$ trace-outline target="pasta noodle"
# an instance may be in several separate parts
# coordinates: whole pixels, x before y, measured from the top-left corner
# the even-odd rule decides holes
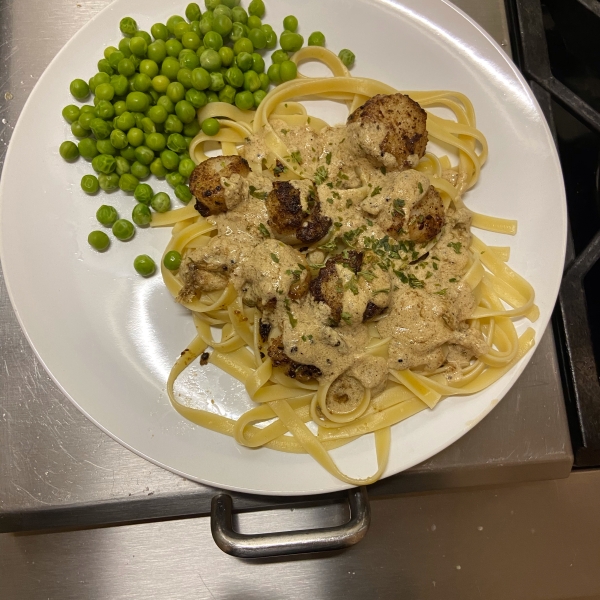
[[[168,394],[175,409],[193,423],[230,436],[243,446],[309,454],[336,478],[353,485],[371,484],[383,474],[389,457],[392,426],[424,410],[431,409],[448,396],[478,393],[506,374],[534,345],[534,332],[530,327],[519,337],[511,319],[522,316],[534,322],[539,315],[531,285],[508,266],[509,248],[489,246],[473,235],[463,281],[473,291],[477,304],[470,318],[471,326],[482,334],[490,349],[451,376],[442,368],[429,373],[422,369],[390,369],[384,391],[372,397],[368,390],[355,408],[345,414],[334,414],[328,409],[326,399],[330,383],[305,382],[289,377],[261,351],[258,308],[244,305],[231,283],[223,290],[207,293],[189,302],[182,302],[192,313],[197,335],[174,364],[167,383]],[[224,155],[234,155],[248,137],[261,131],[276,118],[292,127],[307,126],[318,132],[328,125],[324,121],[310,116],[298,99],[313,98],[346,102],[350,113],[377,94],[394,94],[398,91],[379,81],[351,76],[339,59],[324,48],[306,47],[292,57],[298,66],[309,60],[318,61],[329,68],[332,77],[311,78],[300,74],[298,79],[282,84],[269,93],[254,114],[223,103],[211,103],[199,111],[199,121],[215,116],[222,127],[216,136],[197,135],[190,146],[190,155],[198,164],[208,159],[207,151],[218,146]],[[476,184],[488,154],[486,138],[476,127],[475,111],[469,99],[458,91],[403,91],[424,109],[443,108],[452,112],[455,119],[446,119],[428,111],[427,124],[429,139],[454,148],[458,156],[458,167],[452,167],[449,157],[426,153],[414,169],[426,175],[440,195],[445,208],[464,209],[462,195]],[[243,383],[256,406],[235,420],[181,404],[174,393],[174,383],[184,369],[210,348],[210,362]],[[154,216],[152,226],[173,226],[172,236],[165,250],[183,252],[207,245],[218,227],[209,219],[200,216],[192,205]],[[364,479],[342,473],[331,458],[330,451],[371,432],[375,439],[377,471]],[[283,139],[272,131],[265,136],[268,153],[266,164],[249,164],[258,174],[278,163],[285,167],[285,179],[302,179],[301,168],[291,157]],[[512,235],[516,233],[516,221],[472,213],[472,227]],[[391,337],[381,338],[375,325],[369,325],[370,338],[366,351],[371,356],[387,358]],[[182,280],[162,265],[162,274],[169,292],[176,298],[182,289]],[[454,181],[444,174],[454,168]],[[222,330],[220,339],[214,337],[216,328]]]

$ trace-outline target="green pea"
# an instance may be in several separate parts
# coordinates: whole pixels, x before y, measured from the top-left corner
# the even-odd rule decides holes
[[[152,218],[150,210],[148,206],[144,203],[139,202],[133,209],[132,212],[132,219],[135,224],[139,226],[147,226],[151,222]]]
[[[200,63],[203,68],[208,71],[218,71],[221,67],[221,60],[220,56],[217,51],[209,48],[203,52],[200,58]]]
[[[139,30],[134,37],[142,37],[148,46],[152,42],[152,38],[149,33],[145,32],[146,31]]]
[[[167,175],[167,171],[159,158],[156,158],[150,165],[150,172],[155,176],[159,178],[163,178]]]
[[[152,88],[160,94],[164,94],[166,91],[170,82],[169,78],[163,75],[157,75],[152,80]]]
[[[199,22],[199,26],[202,36],[204,36],[211,31],[212,31],[212,27],[214,19],[213,18],[209,18],[206,12]]]
[[[206,8],[210,11],[213,11],[221,2],[221,0],[205,0],[205,4]]]
[[[265,5],[263,0],[252,0],[248,8],[248,12],[250,15],[254,15],[262,18],[265,13]]]
[[[185,88],[181,83],[177,82],[173,82],[168,85],[166,95],[173,103],[177,103],[185,97]]]
[[[128,78],[122,75],[118,75],[111,80],[111,84],[114,90],[115,96],[124,96],[127,92],[129,88],[129,83]]]
[[[192,70],[185,68],[179,70],[177,77],[177,81],[182,85],[185,90],[192,88]]]
[[[267,92],[261,89],[262,90],[258,90],[253,94],[254,102],[254,107],[257,108],[267,95]]]
[[[103,205],[96,211],[96,218],[103,226],[107,227],[111,227],[115,223],[118,218],[118,214],[115,208],[109,205]]]
[[[228,69],[225,75],[225,79],[230,85],[234,87],[239,88],[243,86],[244,78],[243,73],[239,67],[233,66]]]
[[[90,123],[90,127],[93,133],[97,140],[103,140],[109,137],[111,132],[111,126],[107,122],[102,119],[98,118],[94,118]]]
[[[295,16],[291,15],[286,17],[283,20],[283,24],[284,30],[286,30],[292,32],[296,32],[296,31],[298,27],[298,20]]]
[[[245,37],[242,37],[235,42],[234,47],[234,52],[236,56],[242,52],[246,52],[250,54],[254,53],[254,46],[251,40]]]
[[[89,86],[84,80],[80,79],[76,79],[71,82],[70,87],[70,92],[75,98],[79,100],[83,100],[89,96],[90,91]]]
[[[223,46],[218,52],[221,59],[222,67],[229,67],[233,63],[235,56],[233,50],[227,46]]]
[[[100,100],[96,108],[96,112],[99,118],[106,120],[111,120],[115,115],[115,109],[113,105],[108,101],[104,100]]]
[[[249,33],[248,37],[251,42],[256,49],[263,49],[267,46],[267,41],[266,34],[260,29],[252,29]]]
[[[82,111],[79,117],[78,122],[79,124],[84,130],[89,132],[91,129],[91,123],[96,117],[94,113],[86,112]]]
[[[74,142],[70,141],[65,141],[60,145],[59,152],[63,159],[69,162],[72,162],[78,158],[80,154],[78,147]]]
[[[98,71],[107,73],[108,75],[112,75],[114,72],[109,62],[105,57],[104,59],[100,59],[97,64]]]
[[[280,68],[280,74],[282,82],[290,81],[297,77],[297,67],[295,63],[288,60],[281,63]]]
[[[137,177],[130,173],[125,173],[120,176],[119,185],[120,189],[126,192],[134,192],[135,188],[139,185],[139,181]]]
[[[202,126],[202,130],[206,135],[213,136],[218,134],[220,129],[220,125],[217,119],[213,118],[208,118],[203,121]]]
[[[170,186],[174,189],[178,186],[185,183],[185,179],[178,171],[174,171],[167,174],[165,179]]]
[[[232,15],[232,13],[231,8],[230,8],[221,2],[213,11],[213,16],[215,21],[220,16],[225,16],[231,19]]]
[[[135,149],[135,154],[137,161],[144,165],[149,165],[154,159],[154,153],[149,147],[141,145]]]
[[[152,209],[159,213],[163,213],[168,211],[171,207],[171,200],[168,194],[164,192],[159,192],[153,197],[151,201],[151,205]]]
[[[197,68],[200,64],[200,59],[198,55],[194,50],[190,49],[185,49],[180,52],[178,59],[181,68],[185,68],[191,70]]]
[[[261,29],[262,27],[262,23],[261,19],[257,16],[253,15],[248,18],[247,24],[249,30],[257,29]]]
[[[71,124],[76,121],[77,121],[80,115],[80,108],[75,105],[68,105],[63,108],[62,113],[63,118],[69,123]]]
[[[180,69],[180,65],[178,60],[172,57],[166,57],[161,66],[161,75],[162,75],[168,78],[172,81],[176,81],[177,73]]]
[[[176,251],[171,251],[166,253],[163,260],[163,263],[166,268],[172,271],[179,269],[181,262],[182,258],[180,253]]]
[[[118,129],[114,129],[110,135],[110,142],[114,148],[121,150],[128,145],[127,135],[122,130]]]
[[[181,134],[177,133],[173,133],[168,137],[167,142],[167,147],[174,153],[179,153],[184,151],[188,148],[184,138]]]
[[[129,221],[125,219],[119,219],[113,224],[112,229],[113,235],[118,239],[122,241],[126,241],[132,238],[135,232],[134,225]],[[122,176],[121,179],[122,179],[127,176]]]
[[[110,55],[114,52],[117,51],[117,48],[113,46],[109,46],[104,50],[103,54],[105,59],[109,59]]]
[[[86,138],[79,141],[78,145],[78,149],[81,156],[86,160],[90,161],[99,154],[97,149],[96,144],[91,138]]]
[[[127,146],[126,148],[120,151],[120,155],[124,158],[130,163],[134,161],[135,159],[135,148],[132,146]]]
[[[278,37],[277,34],[273,31],[271,31],[266,33],[266,49],[272,49],[276,47],[278,41]]]
[[[355,61],[355,54],[351,51],[347,49],[343,49],[339,52],[338,56],[343,64],[348,68],[352,67]]]
[[[237,6],[232,9],[232,16],[231,18],[234,23],[239,23],[246,24],[248,20],[248,15],[245,9],[241,6]]]
[[[191,29],[191,31],[197,35],[201,39],[202,39],[202,35],[199,24],[199,20],[195,20],[190,23]]]
[[[258,74],[251,70],[244,73],[244,90],[252,92],[256,91],[261,88],[261,83]]]
[[[166,61],[169,58],[177,58],[182,50],[183,50],[183,46],[179,40],[175,39],[170,39],[165,42],[165,47],[167,55]]]
[[[319,31],[311,33],[308,39],[308,46],[317,46],[324,47],[326,43],[325,37],[323,33]]]
[[[103,140],[99,140],[95,143],[99,154],[104,154],[112,156],[116,156],[118,151],[112,144],[108,138]]]
[[[158,70],[158,65],[165,59],[167,55],[166,46],[165,42],[161,38],[148,46],[147,55],[148,58],[145,60],[150,60],[156,64]],[[156,75],[150,75],[150,73],[145,73],[152,77]],[[141,65],[147,61],[142,61]]]
[[[192,31],[186,31],[182,36],[181,41],[184,48],[194,50],[194,51],[198,49],[202,43],[200,38],[198,34]]]
[[[155,132],[147,135],[145,139],[146,144],[149,149],[155,152],[163,151],[166,145],[166,141],[165,136],[161,133]]]
[[[236,60],[236,64],[239,69],[244,72],[249,70],[253,68],[253,63],[252,54],[246,52],[242,52],[237,55]]]
[[[221,13],[220,15],[216,16],[213,22],[212,30],[209,34],[213,33],[218,35],[223,38],[229,36],[233,28],[233,24],[230,17]],[[206,37],[204,43],[206,46]]]
[[[170,150],[164,150],[160,156],[162,162],[165,167],[170,170],[174,170],[178,168],[179,162],[179,157],[174,151]],[[169,141],[167,144],[169,148]]]
[[[183,21],[178,23],[174,27],[174,34],[175,38],[181,41],[184,34],[191,31],[191,27],[189,23]]]
[[[167,115],[175,113],[174,112],[174,105],[172,101],[165,95],[166,96],[161,96],[158,100],[156,106],[159,106],[165,109],[167,113]]]
[[[254,100],[252,92],[248,91],[243,91],[237,93],[235,97],[235,104],[239,109],[244,110],[248,110],[254,107]]]
[[[193,198],[192,194],[188,186],[184,184],[180,184],[175,187],[175,194],[177,198],[181,201],[186,204]]]
[[[192,122],[196,116],[196,109],[190,103],[185,100],[180,100],[182,101],[177,102],[175,109],[177,115],[183,124]],[[220,90],[224,85],[222,74],[218,73],[216,74],[210,74],[212,75],[220,77],[222,84]]]
[[[143,164],[138,161],[134,161],[130,168],[130,173],[139,180],[147,178],[150,174],[150,170],[148,166]]]
[[[273,83],[277,85],[281,83],[280,64],[272,64],[269,68],[267,72],[269,78]]]
[[[110,244],[110,240],[106,233],[98,230],[91,232],[88,236],[88,242],[92,248],[100,252],[104,251],[108,248]]]
[[[119,101],[113,104],[113,106],[116,118],[117,117],[121,116],[125,111],[126,113],[126,105],[125,101]]]
[[[138,202],[143,204],[149,206],[152,199],[154,195],[154,193],[150,185],[146,184],[139,184],[136,188],[134,192],[134,197]]]
[[[304,42],[304,38],[300,34],[284,31],[280,37],[280,41],[281,47],[284,51],[289,52],[295,52],[299,50],[302,46]]]
[[[272,54],[271,59],[274,65],[275,64],[280,64],[284,62],[285,61],[289,60],[289,57],[288,53],[282,50],[277,50]]]
[[[217,92],[221,90],[225,85],[225,81],[223,75],[219,72],[212,72],[211,75],[211,84],[209,88],[212,91]],[[185,121],[181,120],[185,123]]]
[[[198,109],[206,105],[207,100],[206,95],[202,92],[195,89],[187,90],[185,98],[194,108]]]
[[[230,103],[228,104],[233,104],[236,93],[236,88],[235,88],[228,84],[220,91],[218,97],[218,101],[225,102]],[[213,91],[209,93],[214,93]],[[208,97],[207,100],[208,102]]]
[[[269,77],[266,73],[261,73],[259,74],[259,78],[261,85],[261,90],[266,92],[269,88],[271,83]]]
[[[207,103],[218,102],[219,100],[219,96],[214,92],[210,91],[208,92],[207,93]],[[219,94],[221,94],[222,90]]]
[[[265,72],[265,62],[262,56],[258,53],[254,53],[250,56],[252,56],[252,68],[255,72],[259,74]]]
[[[157,23],[151,26],[151,33],[155,40],[160,40],[167,41],[169,37],[169,31],[166,26],[162,23]]]
[[[88,137],[89,133],[89,130],[84,129],[79,122],[80,121],[74,121],[71,125],[71,131],[74,136],[78,138],[84,138]]]
[[[129,36],[133,36],[138,29],[136,21],[130,17],[125,17],[121,19],[119,26],[120,29],[123,34]]]
[[[99,187],[99,183],[97,177],[93,175],[84,175],[81,180],[81,187],[84,192],[91,195],[97,193]]]
[[[127,94],[126,101],[127,109],[132,112],[140,112],[142,113],[149,109],[149,101],[148,96],[142,92],[136,91]]]
[[[181,159],[178,167],[178,171],[185,179],[189,178],[189,177],[195,168],[195,162],[189,158]]]
[[[117,51],[112,53],[108,59],[110,65],[115,71],[118,67],[119,62],[126,57],[123,51],[117,50]],[[129,42],[129,40],[126,41]]]
[[[98,173],[110,174],[115,170],[116,166],[116,162],[114,157],[108,154],[100,154],[92,159],[92,168]]]
[[[182,17],[178,15],[174,15],[170,17],[169,17],[166,24],[168,31],[171,35],[174,35],[174,28],[177,23],[184,21],[183,17]]]
[[[130,172],[130,165],[129,160],[120,155],[115,158],[116,167],[115,172],[120,176],[124,174]],[[134,159],[136,155],[132,154],[132,159]]]
[[[211,82],[210,75],[206,69],[202,68],[197,68],[192,71],[192,86],[197,90],[201,91],[206,89],[210,86]]]
[[[169,134],[174,133],[181,133],[183,130],[183,124],[179,118],[175,115],[169,115],[164,125],[164,129],[165,133]]]
[[[146,41],[143,37],[135,36],[130,41],[130,49],[133,55],[138,56],[136,57],[143,58],[147,56],[148,45]]]
[[[135,148],[143,144],[144,140],[144,134],[142,130],[136,127],[132,127],[127,133],[127,138],[128,142],[131,146]]]
[[[117,69],[120,74],[126,77],[131,77],[135,72],[136,68],[134,62],[129,58],[124,58],[117,64]]]
[[[118,189],[119,175],[115,173],[107,174],[101,173],[98,178],[99,185],[102,190],[106,192],[111,192]]]
[[[129,130],[135,126],[135,119],[133,115],[128,111],[124,111],[116,120],[116,127],[120,130],[125,132]]]
[[[192,121],[184,125],[183,134],[184,132],[184,138],[192,138],[196,136],[200,131],[200,125],[197,119],[195,117]],[[186,147],[189,147],[189,142],[186,141]]]
[[[140,92],[145,92],[149,90],[151,86],[151,80],[149,76],[142,73],[137,73],[133,78],[133,87],[135,91]]]
[[[246,36],[246,32],[245,28],[246,26],[241,23],[235,22],[233,24],[232,31],[229,37],[231,41],[235,44],[238,40],[243,38]]]
[[[197,3],[191,3],[186,7],[185,14],[188,21],[193,21],[201,19],[201,9]]]

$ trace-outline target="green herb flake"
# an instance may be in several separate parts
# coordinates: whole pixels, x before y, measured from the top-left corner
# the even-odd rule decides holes
[[[327,152],[325,156],[326,164],[329,165],[331,164],[332,154],[331,152]]]
[[[423,187],[421,183],[422,182],[418,182],[418,189],[420,194],[423,194]]]
[[[384,175],[388,174],[387,173],[387,170],[385,166],[381,166],[383,167],[380,167],[380,172]]]
[[[439,270],[438,269],[438,264],[434,262],[432,262],[432,266],[435,271]]]
[[[450,281],[448,282],[452,282],[453,283],[458,281],[457,278],[452,278],[448,280]]]
[[[353,204],[352,200],[348,199],[346,201],[346,208],[350,208]]]
[[[262,200],[265,200],[267,196],[267,192],[257,192],[257,188],[254,186],[249,186],[249,192],[252,197]]]
[[[460,242],[449,242],[446,247],[451,247],[454,251],[457,254],[461,254],[462,243]]]
[[[349,289],[353,294],[354,295],[358,295],[359,291],[358,289],[356,277],[352,276],[351,278],[345,286],[345,289]]]
[[[371,194],[371,197],[373,197],[380,194],[382,189],[380,186],[376,186],[373,190]]]
[[[281,129],[281,133],[285,135],[287,135],[289,132],[289,130],[285,129]]]
[[[260,223],[258,228],[262,236],[266,238],[270,238],[270,234],[268,230],[264,224],[262,223]]]
[[[314,180],[317,185],[321,185],[328,177],[328,172],[326,168],[327,167],[321,166],[316,169],[314,177]]]
[[[361,277],[370,282],[374,280],[375,276],[372,272],[368,271],[359,271],[358,274]]]
[[[341,313],[341,317],[345,322],[349,323],[351,319],[351,314],[345,311]]]
[[[366,219],[367,224],[372,227],[373,225],[373,221],[369,219]]]
[[[446,288],[439,290],[432,293],[442,296],[445,296],[447,291],[447,288]]]
[[[340,222],[334,222],[334,226],[337,228],[341,228],[342,227],[342,223]]]
[[[294,152],[292,152],[290,156],[298,165],[302,165],[303,163],[302,157],[300,152],[298,151]]]
[[[330,197],[326,199],[327,203],[332,204],[333,204],[333,199]]]
[[[279,263],[280,261],[278,257],[275,253],[270,253],[270,255],[272,259],[275,263]]]

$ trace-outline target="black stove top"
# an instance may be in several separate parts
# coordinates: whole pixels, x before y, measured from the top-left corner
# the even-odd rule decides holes
[[[553,320],[560,360],[576,467],[600,467],[600,277],[600,2],[596,0],[506,0],[514,59],[531,86],[550,124],[557,145],[564,174],[570,227],[565,271]]]

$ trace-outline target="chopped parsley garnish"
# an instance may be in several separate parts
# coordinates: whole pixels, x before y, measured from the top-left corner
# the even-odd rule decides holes
[[[298,151],[294,152],[292,152],[290,156],[298,165],[302,165],[303,163],[302,157],[300,152]]]
[[[447,288],[442,289],[434,292],[432,292],[438,295],[445,296],[447,291]]]
[[[453,249],[456,254],[461,254],[461,250],[462,244],[461,242],[449,242],[447,245],[447,247],[451,247]]]
[[[331,164],[332,153],[331,152],[327,152],[325,158],[327,166]]]
[[[272,259],[275,263],[279,263],[280,261],[278,257],[275,253],[270,253],[270,255]]]
[[[279,161],[277,161],[276,165],[273,169],[273,175],[278,176],[285,172],[287,168]]]
[[[334,186],[333,182],[329,182],[326,184],[331,190]]]
[[[380,170],[383,175],[386,175],[387,174],[387,170],[385,166],[381,166],[383,167],[380,167]]]
[[[314,180],[317,185],[321,185],[328,177],[328,172],[325,166],[320,166],[315,172]]]
[[[418,279],[415,275],[409,273],[408,278],[408,283],[411,288],[423,288],[424,286],[424,282]]]
[[[299,263],[297,263],[297,265],[301,271],[306,270],[306,268],[303,264]]]
[[[405,206],[405,201],[402,199],[395,199],[393,203],[394,208],[393,212],[398,214],[402,216],[406,215],[405,214],[403,207]]]
[[[375,276],[372,272],[368,271],[359,271],[358,274],[361,277],[370,282],[374,280]]]
[[[349,179],[348,175],[347,175],[341,171],[338,174],[338,178],[343,180],[347,180]]]
[[[268,230],[264,224],[262,223],[260,223],[258,228],[259,228],[260,233],[266,238],[270,238],[270,234]]]
[[[328,242],[320,246],[319,245],[319,249],[331,252],[332,251],[334,251],[337,247],[337,243],[335,238],[333,238]]]
[[[333,204],[333,199],[330,197],[325,200],[330,204]]]
[[[432,262],[432,265],[433,269],[437,271],[438,269],[438,264],[434,262]]]
[[[448,280],[450,281],[448,282],[457,282],[457,278],[452,278]]]
[[[345,311],[341,313],[341,318],[348,323],[350,322],[351,318],[351,314]]]
[[[390,289],[388,288],[384,288],[376,290],[373,293],[373,295],[376,295],[382,293],[389,293],[390,291]]]
[[[367,224],[372,227],[373,225],[373,221],[369,219],[366,219]]]
[[[353,204],[352,200],[348,199],[346,201],[346,208],[348,208],[352,206]]]
[[[342,227],[342,223],[340,222],[334,222],[334,226],[337,228],[341,228]]]
[[[289,320],[292,327],[293,328],[295,328],[298,322],[298,321],[294,316],[291,310],[290,306],[290,302],[288,298],[286,298],[284,302],[284,303]]]
[[[282,129],[281,132],[282,133],[285,135],[287,135],[289,131],[290,130],[284,129]]]
[[[376,186],[372,192],[371,195],[371,197],[373,197],[380,194],[382,189],[380,186]]]
[[[353,275],[345,286],[345,289],[349,289],[353,294],[354,295],[358,295],[359,291],[358,289],[356,277],[354,276]]]
[[[422,182],[418,182],[418,187],[420,195],[421,194],[423,193],[423,187],[421,183]]]
[[[332,194],[335,199],[341,199],[341,197],[339,193],[334,191],[333,190]]]
[[[434,274],[430,271],[428,271],[425,278],[428,279]]]
[[[257,188],[254,186],[249,186],[249,192],[252,197],[262,200],[265,200],[267,196],[267,192],[257,192]]]

